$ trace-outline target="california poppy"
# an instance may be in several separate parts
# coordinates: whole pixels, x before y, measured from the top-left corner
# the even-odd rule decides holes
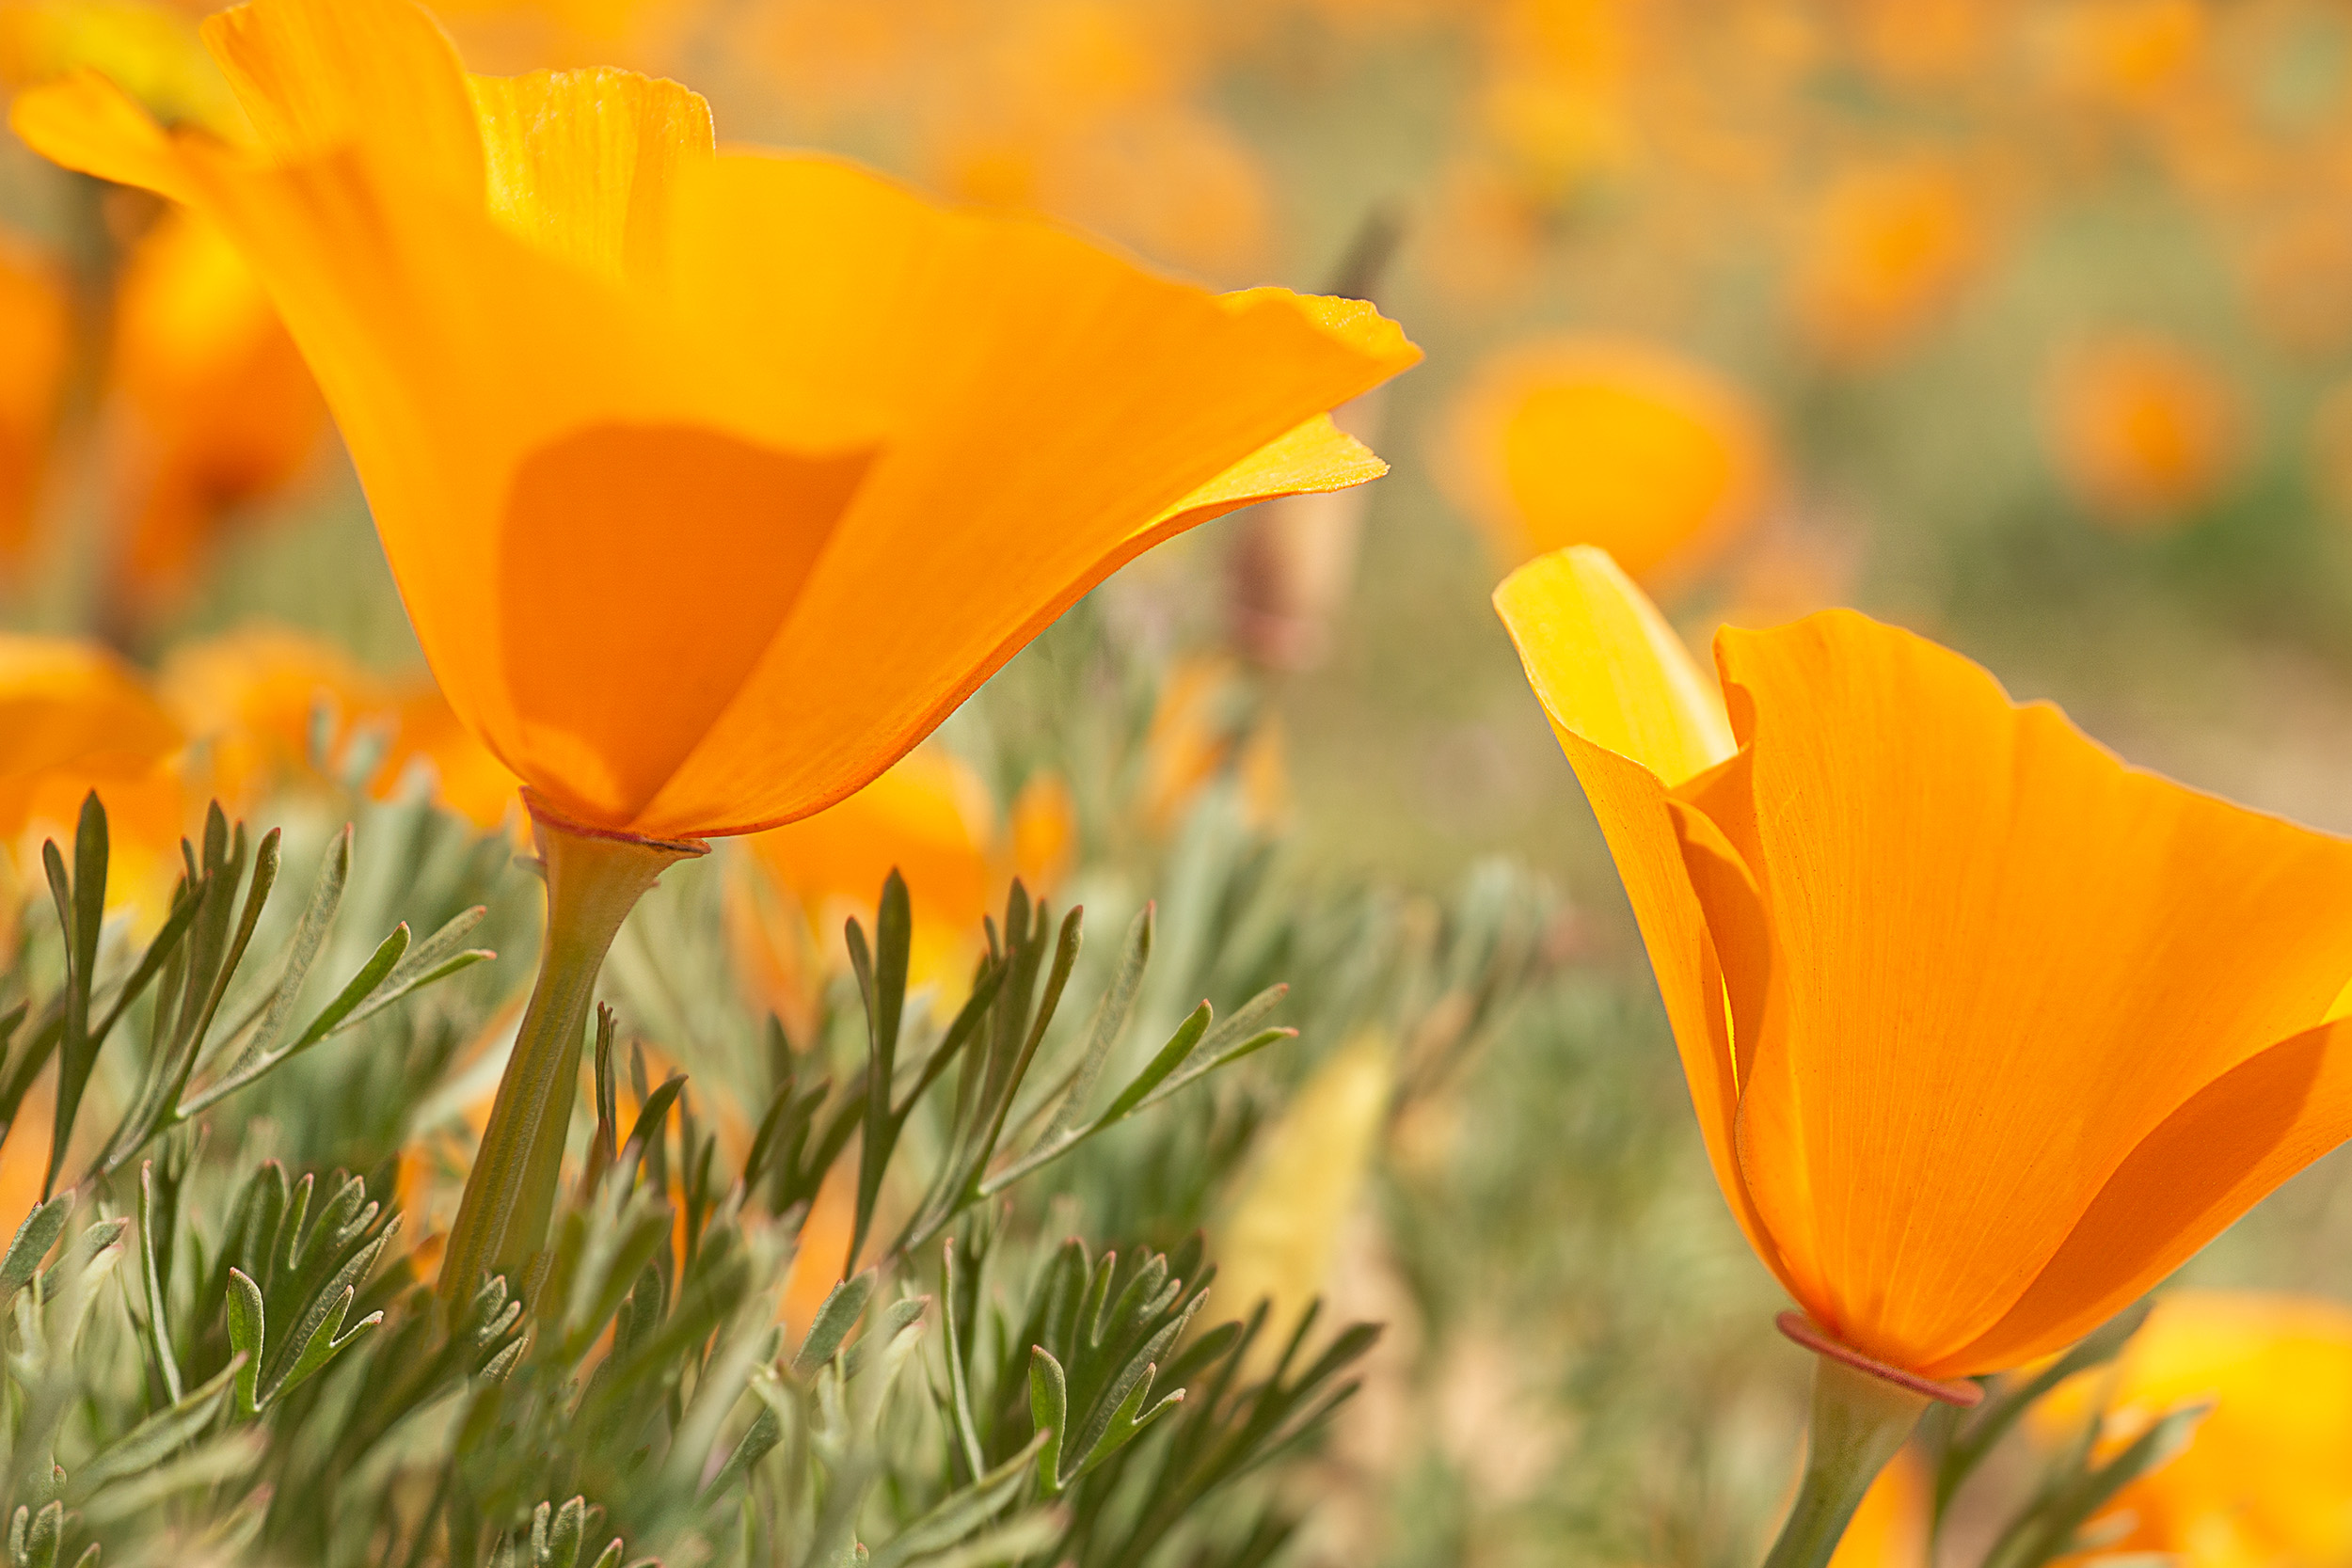
[[[1846,169],[1824,190],[1811,213],[1800,242],[1791,282],[1792,306],[1803,333],[1817,355],[1846,365],[1867,365],[1884,359],[1907,345],[1950,303],[1978,259],[1982,246],[1981,220],[1969,193],[1953,170],[1931,162],[1901,161]]]
[[[77,640],[0,635],[0,845],[11,858],[20,885],[40,886],[40,851],[44,838],[71,846],[84,799],[95,789],[107,812],[110,846],[109,902],[131,908],[143,927],[161,922],[181,861],[178,850],[190,801],[180,767],[186,736],[142,676],[107,649]]]
[[[2109,1372],[2089,1374],[2058,1389],[2034,1415],[2051,1437],[2072,1437],[2097,1400],[2106,1405],[2102,1443],[2126,1443],[2154,1419],[2185,1404],[2211,1404],[2182,1453],[2118,1493],[2108,1515],[2122,1530],[2103,1549],[2123,1553],[2161,1553],[2190,1568],[2240,1568],[2258,1563],[2332,1563],[2352,1560],[2352,1308],[2318,1298],[2254,1291],[2167,1291]]]
[[[224,522],[240,507],[284,486],[307,466],[326,429],[326,414],[310,375],[258,281],[227,239],[207,221],[183,210],[166,215],[138,239],[125,259],[119,290],[109,375],[120,436],[121,530],[113,564],[118,586],[135,609],[151,614],[183,593]]]
[[[2206,7],[2198,0],[2077,0],[2051,10],[2042,40],[2054,79],[2062,89],[2127,109],[2153,107],[2181,93],[2189,84],[2206,51],[2210,24]]]
[[[1289,777],[1279,714],[1272,712],[1235,660],[1223,656],[1196,656],[1178,660],[1167,671],[1144,740],[1135,806],[1144,828],[1163,835],[1178,828],[1206,787],[1229,774],[1235,781],[1243,817],[1253,829],[1265,832],[1278,827],[1288,809]]]
[[[2122,527],[2151,527],[2179,520],[2213,498],[2226,478],[2237,450],[2234,401],[2226,381],[2201,357],[2160,336],[2131,332],[2078,345],[2059,357],[2052,372],[2047,404],[2048,435],[2058,473],[2076,498],[2098,519]]]
[[[276,790],[324,784],[320,763],[338,771],[372,753],[360,784],[372,798],[388,799],[411,786],[426,788],[445,806],[487,830],[515,816],[516,781],[458,722],[427,677],[384,676],[364,669],[339,646],[289,628],[259,623],[172,650],[159,680],[164,699],[189,736],[203,746],[210,785],[234,810],[250,810]],[[313,755],[323,738],[327,754]]]
[[[453,1238],[444,1291],[460,1295],[483,1266],[519,1271],[536,1250],[551,1212],[591,986],[614,930],[658,872],[713,835],[755,831],[819,812],[880,774],[1073,599],[1153,542],[1252,499],[1362,483],[1382,468],[1323,414],[1411,363],[1418,351],[1369,307],[1266,290],[1222,297],[1155,277],[1048,224],[944,210],[834,158],[716,151],[707,104],[684,87],[614,70],[469,78],[430,16],[407,0],[258,0],[209,18],[204,34],[259,134],[258,154],[156,123],[117,87],[87,71],[19,97],[12,123],[56,161],[193,204],[231,236],[270,291],[342,425],[421,642],[457,714],[527,785],[549,880],[548,953]]]
[[[1458,501],[1485,528],[1499,556],[1512,563],[1573,544],[1599,546],[1645,582],[1688,573],[1706,565],[1757,518],[1769,485],[1770,456],[1761,420],[1749,399],[1718,372],[1660,346],[1635,340],[1577,337],[1524,344],[1495,354],[1478,367],[1451,411],[1439,469]]]
[[[1720,699],[1658,613],[1602,552],[1572,548],[1533,562],[1502,584],[1495,601],[1608,838],[1657,973],[1716,1177],[1751,1243],[1805,1311],[1807,1342],[1869,1363],[1916,1392],[1973,1397],[1947,1381],[2011,1367],[2066,1345],[2134,1300],[2277,1184],[2352,1132],[2352,1034],[2326,1022],[2352,964],[2352,844],[2233,806],[2122,765],[2046,705],[2013,705],[1983,669],[1920,638],[1848,611],[1826,611],[1767,632],[1724,629],[1717,638]]]

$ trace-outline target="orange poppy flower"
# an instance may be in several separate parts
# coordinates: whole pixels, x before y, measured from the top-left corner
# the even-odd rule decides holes
[[[1643,580],[1660,580],[1702,567],[1756,518],[1767,489],[1770,455],[1760,419],[1745,396],[1717,373],[1660,347],[1636,341],[1569,338],[1509,350],[1482,364],[1453,407],[1440,470],[1459,503],[1485,526],[1500,556],[1512,563],[1575,543],[1603,547]]]
[[[2043,39],[2058,85],[2082,96],[2127,107],[2141,108],[2158,105],[2188,85],[2206,50],[2208,23],[2204,0],[2074,0],[2073,4],[2052,9]]]
[[[291,482],[307,464],[326,429],[326,410],[317,388],[258,280],[218,229],[185,210],[167,214],[139,239],[124,261],[118,297],[111,374],[126,443],[120,465],[124,531],[114,565],[121,587],[135,607],[150,612],[183,593],[228,513]]]
[[[1261,832],[1274,831],[1288,811],[1289,779],[1279,719],[1252,694],[1236,661],[1224,657],[1195,657],[1180,660],[1167,672],[1144,742],[1136,808],[1144,826],[1155,834],[1174,832],[1204,788],[1230,771],[1237,782],[1244,818]]]
[[[470,78],[428,14],[408,0],[257,0],[210,18],[203,31],[258,133],[259,154],[158,124],[105,78],[87,72],[19,97],[11,123],[56,161],[193,204],[229,233],[269,289],[340,420],[421,642],[458,716],[526,784],[549,887],[545,960],[453,1234],[443,1292],[461,1298],[485,1268],[520,1269],[550,1219],[593,981],[620,922],[664,865],[707,848],[698,836],[754,832],[813,815],[870,783],[1073,599],[1156,541],[1253,499],[1361,483],[1382,467],[1324,414],[1418,356],[1397,328],[1362,305],[1261,290],[1223,298],[1157,277],[1047,224],[944,211],[836,159],[716,150],[707,104],[680,86],[615,71]]]
[[[2177,520],[2213,498],[2226,478],[2236,451],[2234,404],[2227,385],[2211,366],[2177,344],[2151,335],[2132,334],[2082,345],[2059,360],[2052,377],[2047,414],[2049,438],[2060,475],[2079,501],[2100,519],[2126,527],[2151,527]]]
[[[205,32],[262,135],[265,157],[160,127],[104,80],[87,73],[21,96],[13,123],[58,162],[186,199],[228,231],[272,292],[342,424],[419,636],[458,714],[554,811],[582,825],[650,837],[749,832],[817,812],[872,779],[1073,599],[1151,543],[1251,499],[1362,483],[1381,467],[1321,414],[1407,365],[1418,352],[1368,307],[1262,290],[1222,298],[1160,279],[1046,225],[943,211],[833,158],[715,152],[704,101],[678,86],[613,71],[469,79],[426,13],[405,0],[260,0],[211,18]]]
[[[324,785],[312,752],[323,707],[332,759],[364,740],[383,750],[365,784],[373,799],[388,800],[423,772],[441,804],[488,830],[515,815],[516,779],[460,725],[428,678],[389,679],[364,670],[337,646],[285,627],[254,626],[173,650],[160,680],[165,698],[188,734],[205,745],[213,787],[234,810],[247,812],[278,789]]]
[[[923,105],[923,159],[955,194],[993,206],[1050,212],[1116,238],[1148,256],[1190,267],[1224,272],[1249,264],[1264,248],[1270,204],[1266,175],[1248,143],[1192,103],[1200,55],[1185,8],[1089,0],[983,0],[960,8],[946,40],[928,15],[902,16],[907,35],[923,39],[938,79],[937,91],[912,95]],[[909,97],[902,73],[887,82],[885,102],[901,116]]]
[[[2016,705],[1970,660],[1849,611],[1828,611],[1772,631],[1719,633],[1720,700],[1656,611],[1600,552],[1583,548],[1536,561],[1502,583],[1495,600],[1607,835],[1656,968],[1717,1179],[1755,1248],[1825,1336],[1903,1374],[1945,1380],[2011,1367],[2066,1345],[2142,1293],[2280,1181],[2352,1132],[2352,1035],[2324,1023],[2352,965],[2352,844],[2244,810],[2123,766],[2045,705]]]
[[[107,811],[110,847],[109,904],[133,908],[139,926],[152,927],[165,914],[180,863],[178,847],[189,801],[178,767],[184,734],[144,680],[117,657],[95,644],[70,640],[0,635],[0,844],[11,857],[20,889],[43,887],[40,847],[46,838],[72,846],[84,799],[95,788]]]
[[[1830,184],[1812,214],[1801,242],[1792,280],[1792,303],[1802,332],[1817,353],[1836,363],[1864,365],[1883,360],[1905,346],[1947,307],[1965,280],[1981,249],[1980,221],[1965,190],[1950,169],[1929,163],[1901,163],[1850,169]]]
[[[2251,1568],[2279,1563],[2335,1563],[2352,1560],[2352,1310],[2328,1300],[2262,1292],[2180,1291],[2165,1292],[2109,1375],[2094,1372],[2063,1386],[2035,1411],[2038,1423],[2054,1438],[2071,1437],[2098,1399],[2107,1405],[2103,1442],[2120,1445],[2171,1410],[2201,1402],[2213,1405],[2182,1453],[2118,1493],[2110,1513],[2127,1528],[2101,1549],[2120,1553],[2162,1553],[2191,1568]]]
[[[21,564],[30,540],[36,507],[59,409],[72,344],[72,308],[58,269],[24,248],[0,236],[0,564]]]

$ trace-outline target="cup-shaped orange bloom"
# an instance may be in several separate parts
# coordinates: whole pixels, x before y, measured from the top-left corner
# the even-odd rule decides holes
[[[1982,668],[1914,635],[1839,610],[1769,631],[1718,634],[1721,700],[1655,610],[1599,551],[1569,550],[1535,562],[1502,583],[1495,600],[1608,838],[1658,975],[1716,1176],[1749,1240],[1821,1331],[1878,1362],[1945,1380],[2010,1367],[2070,1342],[2143,1292],[2287,1176],[2352,1132],[2352,1026],[2324,1023],[2352,968],[2352,844],[2233,806],[2122,765],[2046,705],[2013,705]]]
[[[1510,349],[1482,364],[1452,410],[1440,468],[1458,502],[1485,527],[1502,559],[1514,563],[1572,544],[1606,549],[1639,579],[1656,581],[1702,567],[1755,521],[1768,488],[1769,447],[1758,414],[1740,390],[1713,371],[1656,345],[1629,340],[1571,338]]]
[[[2352,1310],[2334,1301],[2264,1292],[2178,1291],[2162,1295],[2145,1325],[2124,1349],[2111,1375],[2093,1373],[2064,1386],[2036,1412],[2038,1422],[2060,1442],[2072,1437],[2095,1399],[2106,1402],[2104,1441],[2121,1445],[2167,1413],[2186,1404],[2211,1404],[2185,1450],[2117,1495],[2110,1515],[2128,1515],[2127,1531],[2103,1549],[2174,1556],[2187,1568],[2255,1568],[2266,1564],[2338,1563],[2352,1560]]]
[[[705,102],[677,85],[613,71],[469,78],[430,17],[407,0],[259,0],[210,18],[204,32],[260,135],[258,154],[156,123],[107,81],[87,73],[20,97],[13,123],[55,160],[195,205],[233,239],[270,291],[345,433],[417,633],[458,715],[559,816],[590,828],[652,838],[748,832],[818,812],[874,778],[1074,598],[1152,542],[1253,499],[1359,483],[1382,470],[1321,414],[1409,364],[1418,353],[1369,307],[1262,290],[1224,298],[1157,277],[1047,224],[943,210],[834,158],[716,151]]]
[[[232,511],[288,483],[307,464],[326,429],[326,414],[310,375],[254,275],[226,238],[210,224],[185,211],[169,214],[141,237],[123,265],[115,325],[110,378],[125,447],[119,461],[123,514],[114,567],[120,589],[135,606],[151,610],[183,593]]]
[[[2178,519],[2211,499],[2227,477],[2237,450],[2234,406],[2229,387],[2214,368],[2178,344],[2149,335],[2127,335],[2080,346],[2057,363],[2049,388],[2047,424],[2055,463],[2074,497],[2096,517],[2124,527],[2154,526]]]

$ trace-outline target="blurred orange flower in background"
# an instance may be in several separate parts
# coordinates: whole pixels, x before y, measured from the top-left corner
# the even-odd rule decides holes
[[[20,96],[12,119],[25,138],[64,164],[184,198],[221,223],[267,283],[337,411],[421,641],[460,717],[561,816],[648,838],[749,832],[818,812],[871,781],[1070,602],[1150,544],[1253,499],[1361,483],[1382,467],[1321,415],[1418,356],[1397,329],[1363,306],[1263,291],[1222,298],[1157,278],[1049,226],[942,211],[834,159],[714,151],[707,105],[681,87],[613,71],[469,80],[430,17],[404,0],[257,0],[205,24],[269,154],[259,160],[160,126],[104,79],[87,73]],[[591,119],[610,132],[594,145],[552,140],[539,128]]]
[[[72,346],[72,308],[63,279],[55,264],[4,235],[0,235],[0,566],[18,567],[24,560],[60,407]]]
[[[1851,9],[1854,40],[1860,55],[1879,74],[1896,82],[1916,84],[1948,81],[1979,64],[1996,39],[2011,8],[2010,0],[1854,0]]]
[[[2235,408],[2230,388],[2211,365],[2175,342],[2151,334],[2121,334],[2080,345],[2060,356],[2052,371],[2046,418],[2053,460],[2074,497],[2097,518],[2125,527],[2151,527],[2180,519],[2216,496],[2238,451]]]
[[[2045,10],[2042,41],[2055,79],[2065,89],[2116,105],[2137,108],[2154,106],[2188,83],[2203,56],[2209,29],[2205,5],[2200,0],[2072,0]]]
[[[1984,247],[1983,218],[1956,172],[1942,164],[1909,161],[1850,168],[1834,179],[1815,203],[1801,237],[1790,280],[1790,300],[1801,330],[1816,353],[1836,363],[1867,367],[1905,349],[1944,312],[1971,275]]]
[[[910,983],[939,986],[945,1006],[960,1006],[971,964],[978,956],[983,918],[1000,911],[1013,878],[1020,877],[1033,895],[1051,894],[1067,871],[1074,847],[1073,809],[1066,785],[1047,774],[1032,780],[1006,814],[972,765],[937,746],[913,752],[855,795],[816,816],[746,837],[726,895],[730,943],[755,1006],[775,1014],[795,1037],[803,1038],[818,1002],[816,975],[836,972],[845,961],[839,932],[852,915],[870,928],[882,885],[894,868],[907,880],[913,919]]]
[[[1202,791],[1229,771],[1235,780],[1244,818],[1258,831],[1272,831],[1282,821],[1289,805],[1289,784],[1279,716],[1264,706],[1237,662],[1224,656],[1198,656],[1178,660],[1166,673],[1145,739],[1137,792],[1137,813],[1150,832],[1168,834],[1179,826]]]
[[[2121,1491],[2094,1530],[2112,1518],[2123,1533],[2105,1540],[2102,1552],[2163,1554],[2188,1568],[2254,1568],[2263,1564],[2320,1564],[2352,1560],[2352,1310],[2335,1302],[2288,1294],[2186,1290],[2165,1292],[2110,1372],[2091,1372],[2068,1383],[2035,1411],[2036,1426],[2053,1442],[2066,1441],[2104,1403],[2103,1446],[2119,1448],[2168,1412],[2197,1403],[2212,1404],[2182,1453]]]
[[[109,906],[131,906],[142,929],[160,923],[181,865],[179,844],[193,801],[179,770],[184,733],[140,674],[97,644],[72,640],[0,635],[0,843],[11,857],[20,892],[46,891],[40,851],[44,838],[71,847],[85,797],[95,788],[106,809],[110,841]]]
[[[1448,415],[1438,468],[1456,502],[1484,526],[1500,557],[1512,564],[1570,544],[1603,547],[1644,581],[1664,581],[1706,566],[1756,519],[1768,492],[1772,459],[1760,415],[1737,387],[1708,368],[1648,342],[1619,339],[1566,338],[1503,350],[1479,365]]]
[[[1502,584],[1495,601],[1606,834],[1656,970],[1718,1180],[1755,1249],[1823,1332],[1880,1362],[1931,1379],[1996,1371],[2063,1347],[2137,1298],[2285,1178],[2352,1132],[2352,1024],[2326,1023],[2352,960],[2352,846],[2127,768],[2045,705],[2014,705],[1983,669],[1922,639],[1841,610],[1769,631],[1718,634],[1721,700],[1656,610],[1599,550],[1571,549],[1534,562]]]
[[[986,0],[962,13],[967,33],[939,92],[924,103],[927,158],[952,194],[993,206],[1050,212],[1113,236],[1153,259],[1219,273],[1249,265],[1264,249],[1271,199],[1263,173],[1248,144],[1192,103],[1204,57],[1188,8],[1097,0]]]
[[[1484,130],[1521,191],[1533,201],[1556,205],[1626,171],[1642,150],[1628,102],[1643,55],[1645,8],[1623,0],[1502,0],[1487,12],[1485,54],[1490,75],[1479,104]]]
[[[189,736],[203,743],[215,789],[231,812],[246,813],[280,789],[326,789],[330,770],[339,772],[355,747],[381,748],[381,756],[367,769],[365,788],[374,799],[388,799],[415,781],[427,784],[441,804],[488,830],[516,814],[517,782],[457,721],[427,676],[391,680],[364,670],[332,643],[281,627],[258,625],[173,650],[160,681],[166,699]]]
[[[260,285],[228,240],[210,222],[182,209],[165,215],[135,243],[124,261],[117,305],[110,383],[121,409],[125,448],[119,466],[124,534],[117,546],[117,578],[135,607],[150,611],[184,593],[212,537],[233,508],[288,483],[308,463],[326,429],[326,409],[308,370]]]
[[[1248,267],[1263,256],[1273,207],[1267,176],[1251,146],[1213,111],[1206,77],[1216,59],[1209,11],[1186,0],[880,0],[847,8],[833,0],[782,0],[760,14],[765,57],[785,110],[811,133],[831,134],[864,118],[908,140],[907,158],[926,181],[959,198],[998,208],[1046,212],[1118,240],[1152,259],[1219,275]]]

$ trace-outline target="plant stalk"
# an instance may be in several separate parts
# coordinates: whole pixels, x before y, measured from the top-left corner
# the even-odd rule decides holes
[[[548,910],[541,965],[452,1230],[437,1286],[454,1325],[486,1275],[501,1274],[519,1291],[525,1271],[544,1245],[557,1196],[564,1150],[575,1101],[584,1033],[601,964],[625,917],[669,864],[707,852],[699,840],[663,841],[594,829],[566,821],[525,788],[547,887]]]
[[[1825,1568],[1872,1482],[1908,1439],[1931,1402],[1941,1400],[1965,1407],[1982,1397],[1980,1387],[1969,1383],[1941,1384],[1877,1363],[1832,1340],[1794,1312],[1780,1317],[1782,1331],[1818,1354],[1805,1470],[1795,1502],[1764,1562],[1764,1568]]]

